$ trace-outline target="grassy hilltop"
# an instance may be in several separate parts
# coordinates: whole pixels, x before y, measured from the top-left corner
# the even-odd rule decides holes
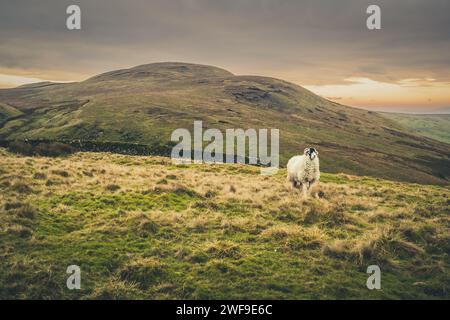
[[[11,89],[0,89],[0,140],[29,139],[69,140],[74,139],[105,142],[133,142],[152,145],[166,145],[173,130],[179,128],[192,129],[194,120],[203,120],[205,128],[217,128],[223,130],[230,128],[280,128],[280,141],[281,163],[285,164],[288,158],[300,152],[308,145],[313,145],[324,155],[321,166],[327,172],[374,176],[393,180],[437,184],[448,184],[450,177],[450,145],[420,136],[380,114],[341,105],[322,98],[299,86],[277,79],[255,76],[236,76],[225,70],[215,67],[183,63],[156,63],[105,73],[77,83],[39,83]]]
[[[78,153],[66,158],[22,157],[0,149],[0,298],[90,298],[94,299],[143,298],[151,299],[184,298],[280,298],[284,299],[313,298],[359,298],[363,299],[380,298],[450,298],[450,249],[449,188],[394,182],[373,178],[344,175],[324,174],[317,190],[319,197],[302,200],[286,186],[283,169],[275,176],[261,176],[258,168],[242,165],[195,165],[173,166],[169,159],[160,157],[135,157],[102,153]],[[66,289],[66,267],[74,263],[82,268],[82,290],[73,292]],[[369,291],[366,287],[366,267],[377,263],[382,269],[382,290]]]

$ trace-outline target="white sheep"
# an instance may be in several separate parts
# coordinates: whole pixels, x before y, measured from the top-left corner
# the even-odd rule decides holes
[[[318,182],[320,178],[319,162],[318,153],[315,148],[305,148],[303,155],[294,156],[288,161],[287,168],[287,180],[291,183],[293,188],[301,188],[303,196],[306,196],[308,192],[314,184]]]

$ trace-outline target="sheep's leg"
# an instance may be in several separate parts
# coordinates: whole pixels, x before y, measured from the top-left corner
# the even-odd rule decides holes
[[[294,190],[298,187],[298,183],[299,184],[297,180],[293,179],[289,179],[289,183],[290,183],[292,189]]]
[[[307,188],[306,183],[302,183],[301,185],[301,189],[302,197],[305,198],[307,197]]]
[[[291,188],[292,189],[294,190],[297,186],[297,181],[295,179],[288,175],[286,181],[287,179],[287,181],[289,184]]]
[[[313,180],[309,182],[309,186],[308,189],[311,193],[312,188],[317,184],[317,181],[315,180]],[[318,197],[317,192],[316,192],[315,196],[316,198]]]

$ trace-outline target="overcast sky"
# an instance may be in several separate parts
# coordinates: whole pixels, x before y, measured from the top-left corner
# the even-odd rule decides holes
[[[326,97],[341,103],[375,109],[424,111],[450,106],[450,0],[183,0],[41,0],[37,1],[15,0],[0,0],[0,87],[7,87],[41,80],[66,81],[81,80],[101,72],[147,63],[165,61],[179,61],[206,64],[222,67],[236,74],[249,74],[271,76],[294,82]],[[71,4],[79,4],[82,12],[82,28],[79,32],[66,30],[66,7]],[[382,12],[382,30],[371,31],[366,28],[366,9],[370,3],[380,5]]]

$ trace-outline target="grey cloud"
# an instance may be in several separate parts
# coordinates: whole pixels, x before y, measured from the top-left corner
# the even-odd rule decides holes
[[[0,2],[0,69],[10,68],[62,70],[74,73],[89,74],[149,62],[174,60],[219,65],[237,73],[263,74],[285,78],[307,84],[337,83],[350,76],[370,77],[381,81],[393,81],[403,78],[430,76],[442,81],[450,81],[449,69],[450,56],[444,52],[450,52],[450,18],[450,2],[445,0],[370,0],[232,0],[126,0],[43,0],[37,1],[9,0]],[[82,31],[65,30],[65,7],[76,2],[82,8]],[[369,4],[379,4],[382,9],[382,31],[370,31],[365,28],[366,9]]]

